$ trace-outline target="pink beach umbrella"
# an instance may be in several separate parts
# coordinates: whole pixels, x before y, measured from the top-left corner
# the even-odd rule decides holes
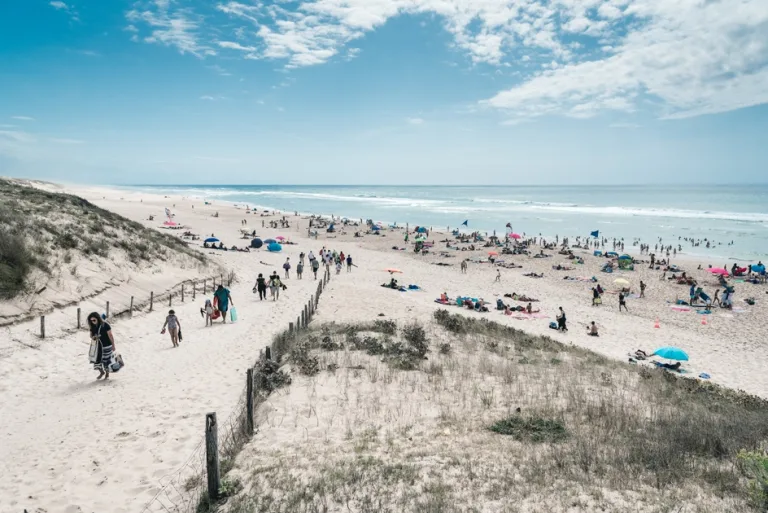
[[[285,237],[281,236],[277,236],[276,238],[275,236],[275,239],[279,240],[283,241],[281,240],[286,240]]]
[[[511,238],[516,239],[520,239],[521,237],[522,236],[516,233],[512,233],[510,236]]]
[[[707,269],[707,271],[713,274],[717,274],[725,276],[729,276],[729,272],[725,269],[721,268],[711,268]]]

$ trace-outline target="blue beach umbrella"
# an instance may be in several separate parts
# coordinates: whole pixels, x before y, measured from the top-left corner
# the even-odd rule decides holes
[[[271,242],[267,247],[268,251],[273,252],[279,252],[282,250],[282,246],[275,242]]]
[[[679,348],[670,346],[660,348],[655,351],[652,356],[657,356],[668,359],[672,360],[683,361],[688,361],[689,358],[686,352]]]
[[[378,226],[374,225],[373,227],[372,225],[372,230],[377,231],[379,231],[381,228]]]
[[[270,239],[265,239],[263,242],[266,244],[270,244],[278,242],[274,239],[268,238]]]
[[[251,247],[255,248],[257,249],[262,247],[263,246],[263,242],[262,240],[258,238],[254,238],[251,243]]]
[[[417,230],[418,233],[426,233],[427,231],[428,230],[424,227],[419,227]]]
[[[210,237],[204,240],[205,243],[212,243],[219,242],[221,241],[217,238],[213,237]]]
[[[631,256],[624,254],[626,255],[622,255],[618,258],[621,260],[631,260],[632,258]]]

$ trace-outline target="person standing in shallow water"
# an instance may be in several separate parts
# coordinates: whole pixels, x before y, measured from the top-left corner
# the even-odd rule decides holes
[[[100,370],[96,380],[100,380],[103,376],[105,380],[109,378],[111,360],[115,350],[115,346],[113,334],[110,326],[97,312],[92,312],[88,317],[88,323],[90,330],[91,338],[97,345],[97,352],[94,364],[94,370]]]

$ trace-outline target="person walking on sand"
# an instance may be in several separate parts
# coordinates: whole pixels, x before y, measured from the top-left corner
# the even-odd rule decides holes
[[[601,302],[600,297],[600,293],[596,287],[593,287],[592,290],[593,293],[592,306],[598,306]]]
[[[646,287],[646,285],[641,279],[640,284],[640,293],[639,298],[643,298],[645,297],[644,294]]]
[[[96,379],[100,380],[103,376],[105,380],[109,378],[110,370],[110,366],[115,349],[114,337],[110,326],[97,312],[92,312],[88,317],[88,323],[93,346],[95,350],[89,352],[92,353],[91,360],[94,366],[94,369],[100,371]]]
[[[276,271],[270,277],[269,288],[270,286],[271,296],[274,302],[279,299],[279,295],[281,286],[280,278]]]
[[[304,265],[303,261],[299,260],[301,261],[297,264],[296,270],[296,274],[298,279],[301,280],[302,278],[303,273]]]
[[[213,317],[214,310],[213,305],[210,299],[206,299],[205,302],[204,307],[201,311],[201,315],[203,315],[205,319],[205,327],[212,326]]]
[[[223,285],[219,284],[214,294],[217,301],[217,309],[220,313],[222,317],[223,323],[226,323],[227,313],[231,302],[234,307],[234,304],[231,298],[230,291],[226,288]]]
[[[340,260],[338,260],[335,266],[337,276],[338,275],[340,274],[342,269],[342,265]]]
[[[558,330],[561,331],[567,332],[568,331],[566,323],[566,315],[562,307],[559,307],[559,312],[560,312],[557,316]]]
[[[285,272],[285,279],[289,279],[289,273],[291,266],[289,260],[289,258],[286,258],[286,260],[284,264],[283,263],[283,268]]]
[[[500,282],[501,274],[499,269],[497,269],[497,274],[495,280],[495,282]]]
[[[462,261],[460,267],[461,268],[461,272],[462,274],[466,274],[467,270],[467,260],[465,259],[463,260]]]
[[[312,268],[314,275],[314,279],[317,280],[317,273],[319,269],[320,265],[318,260],[316,259],[315,259],[311,261],[312,263]]]
[[[304,264],[305,258],[305,253],[302,251],[299,256],[299,262],[302,264]]]
[[[621,291],[618,296],[619,300],[619,312],[620,310],[620,313],[623,306],[624,310],[628,312],[628,311],[625,300],[625,295],[623,291]]]
[[[351,255],[347,255],[346,259],[347,271],[347,272],[351,272],[351,269],[353,264]]]
[[[267,282],[262,273],[259,273],[254,288],[254,292],[258,292],[259,296],[259,300],[262,300],[266,299]]]
[[[166,333],[166,326],[172,342],[173,347],[178,347],[179,345],[180,322],[175,314],[175,311],[171,309],[169,311],[164,324],[161,331],[161,335],[162,334]]]

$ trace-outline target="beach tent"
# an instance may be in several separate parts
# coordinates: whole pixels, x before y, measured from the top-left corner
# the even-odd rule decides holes
[[[619,260],[631,260],[632,258],[632,257],[626,254],[619,256]]]
[[[377,231],[381,230],[381,227],[376,225],[373,225],[372,228],[372,230]]]
[[[416,231],[419,233],[427,233],[427,229],[424,227],[418,227]]]
[[[618,253],[611,251],[606,253],[606,256],[613,257],[617,257],[618,255]]]
[[[267,246],[268,251],[273,252],[279,252],[282,250],[282,246],[279,243],[273,242]]]
[[[205,243],[217,243],[221,241],[217,238],[213,237],[210,237],[204,240]]]
[[[264,243],[263,242],[262,240],[258,238],[254,238],[251,242],[251,247],[255,248],[257,249],[262,247]]]
[[[751,269],[753,272],[760,273],[764,273],[766,269],[765,266],[766,265],[758,264],[754,264],[756,265],[751,265]]]

